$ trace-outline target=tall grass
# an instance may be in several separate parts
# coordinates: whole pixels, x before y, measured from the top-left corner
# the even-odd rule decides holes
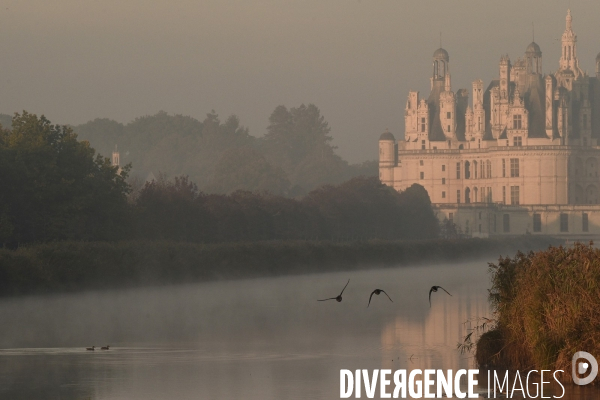
[[[482,335],[477,345],[476,359],[480,366],[523,370],[532,369],[564,370],[563,381],[570,381],[571,359],[576,351],[587,351],[599,359],[600,353],[600,250],[590,245],[577,243],[570,247],[551,247],[547,250],[527,254],[519,253],[513,258],[501,258],[497,264],[490,264],[492,275],[492,286],[490,292],[490,300],[495,313],[496,325],[495,330]]]

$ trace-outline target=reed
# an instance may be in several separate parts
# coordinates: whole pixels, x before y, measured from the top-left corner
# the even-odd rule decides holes
[[[500,258],[498,264],[489,264],[492,275],[492,286],[490,292],[490,300],[495,316],[496,324],[495,329],[481,336],[477,344],[476,358],[479,365],[497,369],[548,369],[565,371],[561,379],[566,382],[571,380],[571,358],[576,351],[587,351],[599,359],[600,353],[600,269],[600,250],[590,245],[576,243],[570,247],[551,247],[545,251],[531,252],[527,254],[519,253],[513,258]]]
[[[412,241],[390,241],[378,240],[347,242],[315,241],[269,241],[210,244],[158,241],[102,242],[54,242],[24,247],[14,250],[0,248],[0,296],[73,291],[190,282],[337,271],[345,271],[369,268],[415,265],[423,263],[446,263],[513,253],[516,248],[543,248],[557,240],[551,238],[526,236],[503,239],[443,239]]]

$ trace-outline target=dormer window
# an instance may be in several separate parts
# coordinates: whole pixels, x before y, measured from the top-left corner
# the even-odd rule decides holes
[[[522,115],[520,114],[515,114],[517,115],[513,115],[513,129],[517,130],[518,129],[522,129]]]
[[[513,145],[516,146],[522,146],[522,137],[520,136],[516,136],[514,137],[513,138]]]

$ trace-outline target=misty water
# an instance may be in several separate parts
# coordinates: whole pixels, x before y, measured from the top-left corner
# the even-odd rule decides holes
[[[454,369],[475,367],[472,356],[459,353],[455,347],[467,332],[469,318],[489,316],[487,293],[489,278],[487,262],[483,260],[463,264],[410,267],[208,283],[51,296],[4,299],[0,302],[1,335],[0,344],[0,399],[179,399],[338,399],[340,394],[340,369]],[[566,399],[582,399],[595,392],[580,392],[568,387]],[[428,289],[433,285],[441,285],[451,293],[452,297],[440,291],[432,294],[432,306],[428,301]],[[393,303],[383,295],[374,296],[368,308],[369,295],[374,288],[386,289]],[[340,302],[315,300],[337,296],[349,278],[350,282]],[[111,346],[109,351],[86,351],[85,346]],[[480,392],[487,390],[481,381]]]

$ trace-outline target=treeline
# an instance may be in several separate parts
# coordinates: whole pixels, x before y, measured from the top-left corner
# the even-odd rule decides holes
[[[0,129],[0,222],[0,243],[14,248],[24,244],[63,240],[114,241],[121,240],[172,240],[210,243],[273,240],[311,240],[424,239],[437,237],[439,229],[427,192],[420,186],[415,185],[400,193],[380,183],[376,177],[356,177],[342,184],[321,186],[300,199],[292,199],[267,192],[236,191],[229,195],[207,194],[199,190],[196,184],[186,177],[179,177],[172,180],[159,179],[145,184],[139,191],[133,191],[126,181],[129,169],[120,170],[110,165],[109,160],[97,154],[87,141],[79,141],[71,127],[52,125],[46,118],[25,113],[13,116],[12,129]]]
[[[272,193],[289,197],[300,196],[323,184],[337,184],[356,176],[378,176],[377,161],[351,165],[335,153],[336,147],[331,145],[330,127],[314,104],[289,108],[278,106],[270,116],[266,135],[259,137],[252,136],[235,115],[230,116],[223,122],[213,110],[203,121],[184,115],[170,115],[164,112],[137,118],[126,125],[107,119],[97,119],[72,128],[84,140],[88,140],[101,154],[110,155],[117,144],[123,164],[132,163],[132,176],[143,181],[152,173],[155,177],[161,174],[171,177],[186,175],[204,192],[226,194],[239,190],[261,191],[266,190]]]
[[[330,240],[339,241],[377,239],[421,239],[436,238],[439,231],[439,224],[432,210],[428,194],[422,186],[415,185],[400,193],[380,183],[378,178],[357,177],[337,186],[327,185],[313,191],[300,200],[291,199],[266,193],[238,191],[228,195],[203,194],[195,185],[183,177],[173,181],[153,182],[146,185],[140,193],[134,205],[136,238],[154,240],[185,240],[201,242],[259,241],[264,240]]]
[[[204,244],[158,241],[96,242],[55,242],[23,247],[16,250],[0,249],[0,296],[49,293],[138,286],[158,285],[229,279],[236,279],[329,271],[348,271],[366,268],[394,267],[439,262],[446,263],[510,253],[514,253],[517,249],[537,249],[547,247],[551,239],[537,236],[528,236],[519,238],[406,241],[384,241],[378,240],[351,242],[272,241],[268,242]]]

